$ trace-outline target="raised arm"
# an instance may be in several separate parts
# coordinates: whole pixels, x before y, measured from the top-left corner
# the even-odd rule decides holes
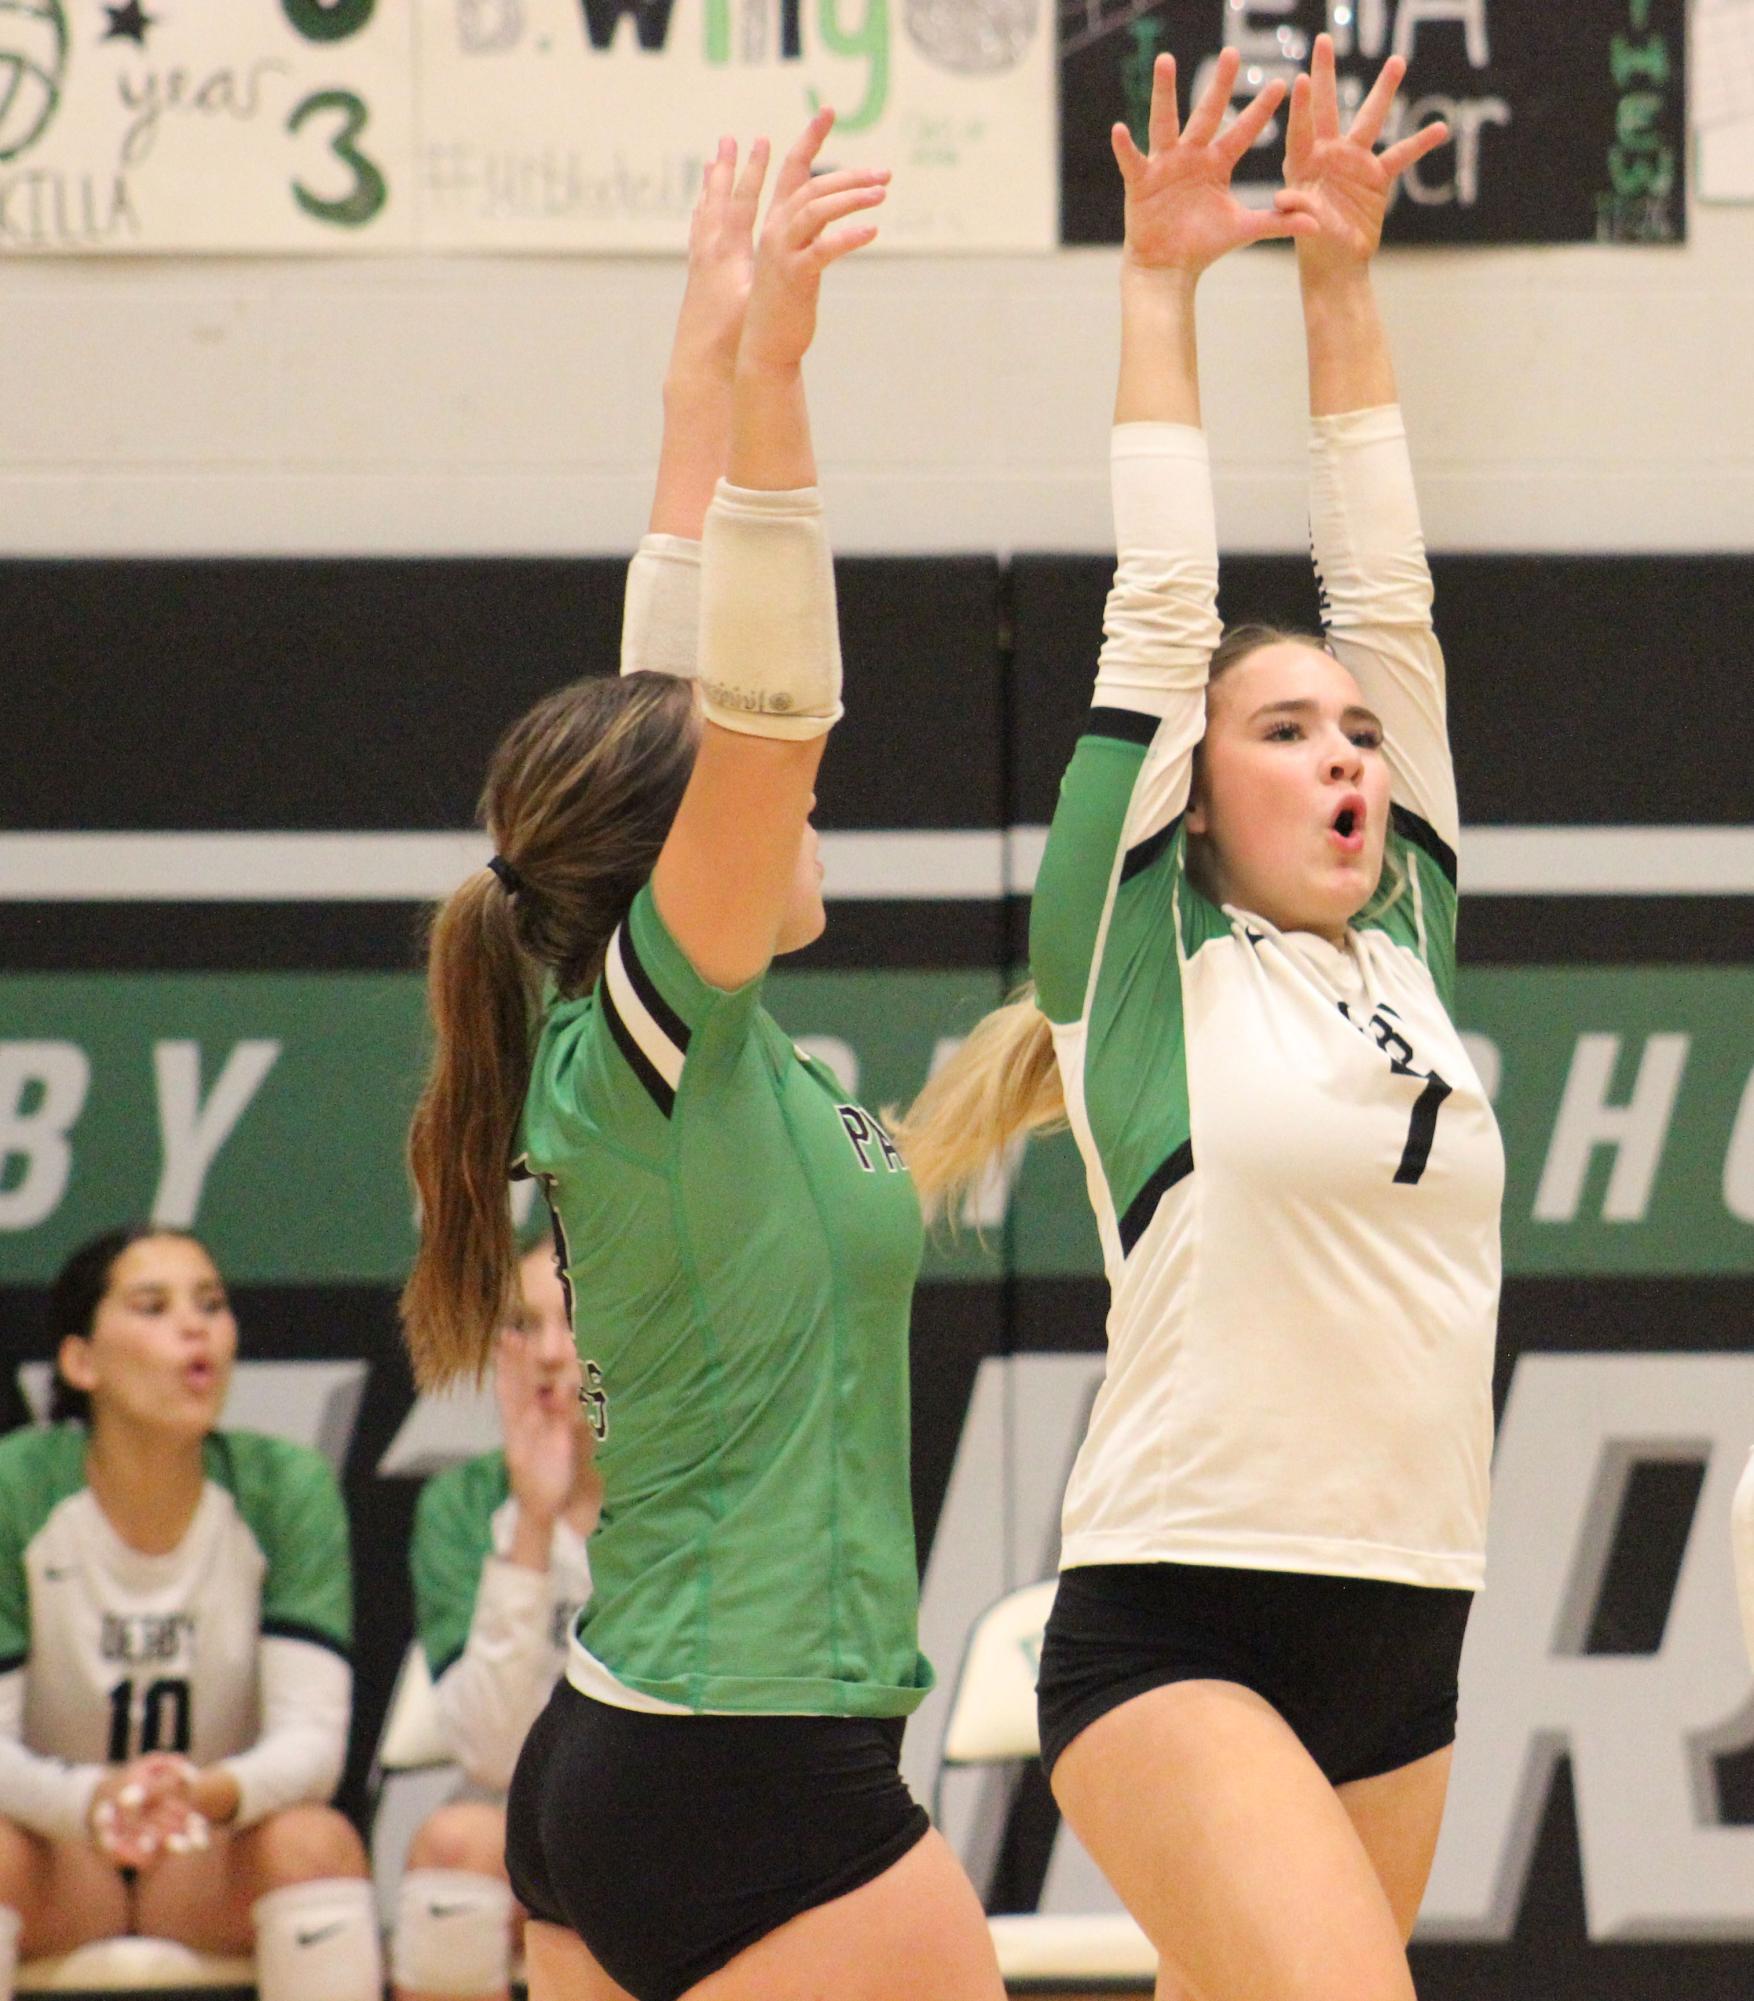
[[[1031,958],[1042,1008],[1056,1022],[1079,1015],[1119,846],[1137,847],[1160,831],[1185,805],[1193,752],[1204,730],[1207,667],[1218,641],[1216,532],[1206,443],[1201,426],[1194,296],[1204,270],[1233,247],[1309,228],[1292,196],[1267,213],[1246,209],[1230,192],[1231,173],[1278,107],[1284,86],[1274,81],[1221,133],[1239,65],[1237,51],[1226,50],[1208,91],[1182,128],[1177,114],[1175,64],[1169,55],[1156,60],[1147,154],[1118,123],[1110,135],[1125,191],[1125,239],[1121,262],[1122,341],[1110,462],[1118,558],[1090,716],[1065,781],[1032,905]]]
[[[758,138],[739,173],[735,141],[721,138],[691,220],[686,281],[664,382],[662,439],[649,529],[629,567],[622,633],[621,672],[654,669],[693,678],[698,672],[700,538],[708,504],[728,465],[735,362],[753,271],[755,218],[768,162],[768,143]]]
[[[1432,590],[1390,352],[1372,281],[1372,264],[1397,176],[1449,137],[1445,125],[1428,125],[1379,153],[1375,149],[1389,118],[1406,64],[1391,57],[1346,133],[1341,132],[1332,40],[1318,36],[1311,72],[1294,86],[1288,129],[1285,179],[1316,226],[1297,246],[1309,368],[1312,538],[1329,641],[1385,724],[1385,751],[1406,830],[1453,876],[1458,817],[1446,726],[1444,665],[1431,622]]]
[[[875,226],[852,219],[883,200],[887,173],[861,169],[810,175],[834,115],[826,110],[814,118],[781,167],[759,248],[734,374],[728,471],[707,514],[703,538],[701,657],[704,733],[689,785],[655,871],[653,891],[663,921],[702,978],[723,989],[740,986],[763,972],[773,955],[796,878],[825,735],[840,715],[840,667],[831,560],[823,531],[801,367],[814,333],[821,274],[830,263],[873,239]]]

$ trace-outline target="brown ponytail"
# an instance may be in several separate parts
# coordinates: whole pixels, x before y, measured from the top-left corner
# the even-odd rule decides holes
[[[418,1383],[427,1389],[482,1372],[510,1302],[516,1263],[507,1178],[526,1093],[544,973],[564,998],[588,992],[598,978],[609,937],[652,871],[687,782],[698,740],[692,683],[669,675],[644,673],[579,682],[544,700],[512,726],[493,756],[480,809],[489,837],[510,867],[516,889],[482,867],[435,912],[429,943],[428,996],[434,1039],[429,1075],[409,1130],[409,1162],[420,1205],[421,1243],[400,1303],[404,1332]]]

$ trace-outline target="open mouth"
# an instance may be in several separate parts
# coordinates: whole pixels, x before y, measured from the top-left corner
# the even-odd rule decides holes
[[[1362,852],[1367,813],[1365,803],[1359,795],[1353,794],[1342,801],[1330,824],[1330,833],[1342,852],[1350,855]]]
[[[203,1394],[210,1390],[216,1381],[217,1371],[212,1361],[201,1360],[186,1364],[183,1373],[185,1382],[190,1389]]]

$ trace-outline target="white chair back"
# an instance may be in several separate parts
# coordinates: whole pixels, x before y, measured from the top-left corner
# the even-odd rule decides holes
[[[1036,1693],[1043,1629],[1054,1598],[1057,1581],[1050,1579],[1011,1592],[982,1614],[971,1630],[952,1702],[942,1755],[953,1766],[1033,1758],[1039,1752]]]
[[[1750,1663],[1754,1668],[1754,1453],[1752,1453],[1736,1490],[1732,1506],[1732,1529],[1735,1571],[1745,1637]]]
[[[376,1761],[381,1771],[402,1771],[453,1762],[454,1753],[447,1742],[424,1650],[417,1640],[411,1644],[402,1663],[388,1709]]]
[[[206,1955],[169,1940],[129,1936],[93,1941],[60,1958],[32,1961],[20,1967],[15,1990],[20,1996],[53,1993],[102,1993],[183,1992],[228,1989],[254,1993],[255,1973],[252,1958]]]

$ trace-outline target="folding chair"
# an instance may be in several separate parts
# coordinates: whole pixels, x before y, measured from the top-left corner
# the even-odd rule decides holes
[[[1035,1694],[1042,1633],[1056,1587],[1052,1579],[1011,1592],[982,1614],[971,1630],[952,1699],[942,1754],[943,1766],[957,1768],[1024,1760],[1039,1755]],[[1156,1950],[1134,1920],[1125,1914],[1064,1915],[1031,1913],[991,1916],[989,1925],[1006,1985],[1013,1992],[1147,1992],[1154,1988],[1158,1964]]]
[[[1739,1481],[1732,1504],[1732,1531],[1735,1572],[1745,1637],[1750,1663],[1754,1667],[1754,1453],[1753,1452]]]
[[[209,2001],[248,2001],[255,1993],[254,1963],[250,1956],[226,1957],[203,1954],[171,1941],[136,1937],[121,1937],[91,1942],[66,1955],[26,1963],[19,1968],[16,1990],[19,1996],[45,1994],[103,1997],[170,1991],[199,1994]]]

